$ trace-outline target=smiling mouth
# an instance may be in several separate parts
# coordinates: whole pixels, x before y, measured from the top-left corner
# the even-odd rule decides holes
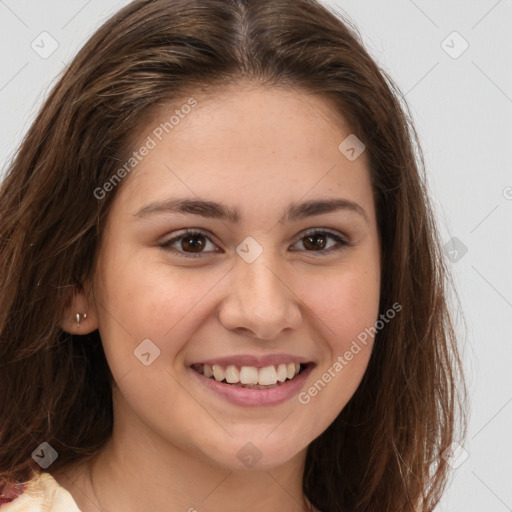
[[[213,364],[213,365],[199,363],[191,365],[192,369],[205,377],[218,382],[242,388],[251,389],[272,389],[292,380],[305,371],[312,363],[295,363],[291,362],[259,368],[251,366],[239,366],[231,365],[225,366]]]

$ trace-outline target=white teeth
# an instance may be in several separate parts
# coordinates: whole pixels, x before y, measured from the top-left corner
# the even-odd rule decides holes
[[[213,371],[212,367],[208,364],[204,364],[203,367],[203,373],[206,377],[210,377],[213,375]]]
[[[216,381],[221,381],[225,378],[225,374],[224,370],[221,366],[217,365],[214,364],[212,367],[213,371],[213,375]]]
[[[258,383],[261,385],[272,385],[276,384],[277,380],[277,374],[274,366],[270,366],[259,369],[258,376]]]
[[[226,369],[225,374],[225,378],[228,383],[236,383],[240,381],[240,375],[238,369],[233,365],[228,365]]]
[[[238,384],[236,383],[251,385],[275,385],[279,382],[281,383],[294,378],[300,372],[300,364],[291,362],[287,364],[283,363],[278,365],[273,365],[262,368],[258,368],[250,366],[243,366],[239,369],[236,365],[229,365],[225,367],[215,364],[211,365],[207,364],[202,364],[202,374],[209,378],[213,377],[218,382],[225,380],[228,384]]]
[[[243,366],[240,371],[240,382],[243,384],[257,384],[258,382],[258,369],[254,367],[251,367]]]
[[[281,364],[278,366],[277,375],[277,380],[281,382],[283,382],[286,380],[287,376],[287,368],[285,364]]]

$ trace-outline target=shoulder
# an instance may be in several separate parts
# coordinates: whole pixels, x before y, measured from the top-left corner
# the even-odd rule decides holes
[[[2,511],[9,512],[80,512],[69,492],[59,485],[55,479],[48,473],[44,472],[36,475],[30,480],[24,484],[19,495],[10,501],[3,501],[0,506]]]

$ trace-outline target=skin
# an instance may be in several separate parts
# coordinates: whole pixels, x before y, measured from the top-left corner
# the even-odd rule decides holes
[[[53,475],[85,512],[101,510],[205,511],[308,510],[301,488],[307,446],[330,425],[355,392],[367,367],[373,339],[306,405],[294,397],[279,405],[260,407],[234,405],[205,388],[191,373],[190,363],[237,354],[265,354],[283,352],[306,358],[316,364],[303,389],[311,387],[367,326],[373,326],[378,317],[380,281],[380,251],[376,214],[366,154],[350,162],[337,148],[351,132],[329,103],[320,97],[296,89],[263,87],[244,82],[215,94],[194,95],[199,104],[143,160],[120,187],[108,219],[94,275],[63,316],[63,329],[78,335],[99,329],[114,381],[114,435],[92,463],[62,469]],[[220,202],[240,211],[240,223],[194,215],[169,212],[137,219],[134,214],[149,203],[177,197],[192,197]],[[343,197],[358,204],[367,216],[345,209],[288,222],[283,215],[292,202]],[[210,231],[202,257],[186,257],[190,247],[179,241],[173,246],[181,256],[157,245],[180,235],[185,227]],[[353,244],[329,253],[338,243],[332,237],[306,246],[304,231],[322,227],[349,240]],[[149,367],[142,364],[132,352],[146,338],[159,347],[160,355]],[[248,235],[254,238],[264,251],[253,263],[247,263],[235,250]],[[255,466],[247,469],[236,454],[250,441],[262,455]],[[140,133],[140,143],[175,110],[176,105],[160,111]],[[88,313],[79,327],[73,321],[76,312]]]

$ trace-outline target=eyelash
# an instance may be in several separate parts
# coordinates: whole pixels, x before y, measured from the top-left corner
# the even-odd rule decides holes
[[[213,243],[207,233],[197,230],[185,230],[182,234],[158,245],[165,250],[172,253],[190,258],[202,257],[212,251],[197,253],[188,253],[171,248],[173,244],[187,237],[203,236],[208,240]],[[312,253],[317,253],[316,255],[321,257],[341,250],[353,244],[332,231],[325,229],[316,228],[304,233],[298,241],[300,241],[309,236],[320,234],[326,234],[334,240],[340,245],[317,251],[305,251]]]

